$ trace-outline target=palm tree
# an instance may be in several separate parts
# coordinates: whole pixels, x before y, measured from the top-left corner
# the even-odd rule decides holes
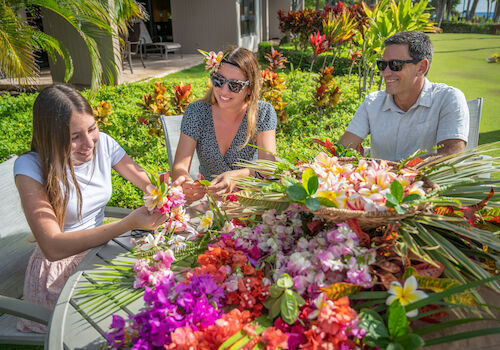
[[[69,52],[57,38],[41,31],[28,23],[21,15],[24,9],[33,10],[41,9],[43,13],[50,13],[57,16],[74,28],[85,44],[90,56],[92,71],[91,88],[94,92],[103,78],[103,67],[101,61],[101,56],[97,43],[97,38],[107,35],[118,38],[119,33],[127,33],[127,24],[133,17],[143,17],[144,12],[141,5],[132,0],[0,0],[0,53],[0,70],[8,78],[14,79],[21,85],[32,83],[39,74],[39,70],[36,60],[36,51],[46,51],[52,60],[56,61],[60,56],[65,62],[65,81],[69,80],[73,74],[73,64]],[[116,64],[112,63],[111,66],[116,70]]]

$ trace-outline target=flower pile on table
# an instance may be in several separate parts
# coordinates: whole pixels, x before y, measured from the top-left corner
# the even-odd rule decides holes
[[[202,219],[197,232],[186,223],[177,204],[164,212],[171,216],[166,228],[141,241],[135,253],[138,258],[133,267],[134,288],[144,288],[144,310],[126,319],[114,314],[108,337],[108,347],[142,349],[360,349],[381,348],[410,349],[450,341],[445,337],[424,341],[422,335],[431,331],[414,329],[413,322],[419,320],[438,322],[447,311],[463,307],[482,311],[479,295],[470,288],[486,283],[499,293],[498,268],[500,210],[494,190],[498,187],[498,180],[469,179],[476,169],[480,174],[485,165],[479,162],[465,167],[463,173],[455,166],[463,158],[449,158],[446,163],[428,163],[417,170],[404,164],[390,168],[386,162],[362,159],[342,164],[337,158],[321,153],[310,163],[301,162],[297,164],[259,163],[254,165],[262,172],[277,179],[247,179],[239,183],[245,195],[236,197],[256,206],[252,214],[230,220],[212,199],[209,210]],[[406,211],[427,201],[432,203],[433,207],[370,230],[363,230],[354,218],[336,224],[314,214],[318,207],[345,208],[369,212]],[[158,185],[144,197],[152,210],[164,210],[171,202],[180,203],[182,195],[170,186]],[[440,186],[428,196],[423,186],[422,173]],[[178,235],[179,227],[190,232],[187,237]],[[493,332],[487,329],[468,336],[477,336]],[[489,167],[494,170],[498,163],[495,159]],[[161,194],[171,194],[167,201]]]

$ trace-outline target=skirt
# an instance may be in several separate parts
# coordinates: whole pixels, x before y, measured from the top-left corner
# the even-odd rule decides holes
[[[75,271],[78,265],[87,254],[88,250],[79,254],[60,260],[52,262],[46,259],[38,245],[31,256],[26,270],[23,294],[26,301],[43,306],[50,309],[54,308],[57,301],[58,297],[70,275]],[[30,320],[19,318],[17,324],[17,330],[24,332],[47,333],[47,326]]]

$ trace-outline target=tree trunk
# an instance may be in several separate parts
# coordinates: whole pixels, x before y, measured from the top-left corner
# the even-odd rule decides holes
[[[446,9],[447,0],[439,0],[438,5],[436,20],[438,24],[438,27],[442,26],[441,25],[442,20],[443,20]]]
[[[467,1],[466,16],[465,14],[466,19],[468,18],[469,14],[470,7],[471,1],[472,0],[467,0]]]
[[[469,10],[467,19],[470,20],[474,17],[476,9],[478,2],[478,0],[473,0],[473,2],[470,11]]]
[[[446,20],[449,21],[450,19],[451,14],[453,6],[452,2],[454,1],[452,0],[448,0],[447,3]]]
[[[493,18],[493,22],[498,22],[500,19],[500,0],[496,0],[495,10],[494,11]]]
[[[487,7],[486,20],[488,20],[490,16],[490,2],[492,1],[488,0],[487,1]]]
[[[319,10],[320,8],[320,4],[321,0],[316,0],[316,10]]]

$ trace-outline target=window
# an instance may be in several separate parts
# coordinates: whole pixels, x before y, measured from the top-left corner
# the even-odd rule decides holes
[[[241,36],[250,35],[256,33],[256,27],[255,0],[240,0],[240,20]]]

